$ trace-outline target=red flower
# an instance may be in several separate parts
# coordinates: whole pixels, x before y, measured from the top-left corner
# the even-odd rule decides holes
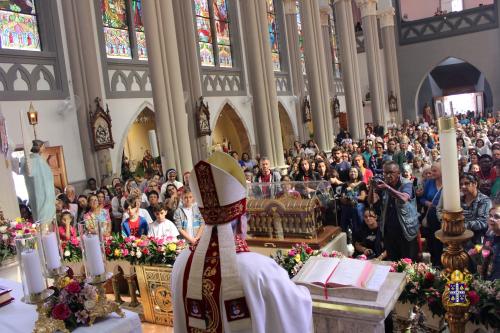
[[[469,291],[468,295],[471,305],[474,305],[478,303],[480,299],[479,295],[473,290],[472,290],[470,291]]]
[[[434,281],[435,277],[433,273],[429,272],[428,271],[425,275],[425,280],[431,283]]]
[[[309,247],[306,248],[306,253],[309,255],[313,253],[313,249]]]
[[[81,289],[80,284],[76,281],[72,281],[74,282],[70,282],[65,288],[68,292],[68,293],[75,294],[79,293]]]
[[[65,320],[70,317],[71,313],[71,311],[67,304],[64,304],[60,303],[55,306],[52,311],[52,317],[59,320]]]
[[[149,253],[149,249],[148,248],[144,248],[140,251],[145,255],[148,255]]]
[[[411,265],[412,264],[412,260],[409,258],[403,258],[402,261],[403,262],[408,265]]]
[[[107,256],[111,254],[111,249],[107,247],[105,249],[105,253]]]

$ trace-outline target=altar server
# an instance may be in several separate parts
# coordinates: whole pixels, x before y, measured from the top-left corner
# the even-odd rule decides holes
[[[246,232],[246,184],[243,172],[237,162],[228,155],[216,152],[207,162],[202,161],[197,164],[191,174],[189,182],[194,195],[206,224],[202,237],[196,245],[183,251],[176,260],[172,274],[172,284],[174,311],[174,329],[175,333],[192,332],[255,332],[292,333],[312,332],[312,308],[311,297],[308,290],[291,282],[286,272],[270,258],[250,252],[245,240]]]

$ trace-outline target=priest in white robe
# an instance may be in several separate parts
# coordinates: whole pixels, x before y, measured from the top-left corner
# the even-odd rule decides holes
[[[190,185],[206,224],[204,232],[198,244],[182,252],[175,263],[172,274],[172,289],[174,308],[174,329],[175,333],[192,332],[203,332],[304,333],[312,332],[312,301],[308,290],[291,282],[286,272],[270,258],[250,252],[244,239],[246,235],[246,184],[244,175],[237,162],[225,153],[214,153],[207,162],[198,162],[190,176]]]

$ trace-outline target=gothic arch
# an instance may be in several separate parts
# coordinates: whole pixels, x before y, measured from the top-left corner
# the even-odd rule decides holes
[[[490,82],[486,76],[486,72],[481,69],[478,65],[470,61],[464,57],[458,57],[450,55],[443,58],[437,62],[430,65],[426,66],[426,70],[420,78],[416,87],[414,98],[414,103],[416,114],[416,118],[421,117],[421,112],[423,111],[419,107],[419,98],[423,84],[433,69],[439,66],[444,62],[450,59],[456,59],[469,64],[479,71],[484,77],[485,84],[488,85],[488,89],[491,89]],[[489,97],[493,100],[494,94]],[[495,105],[492,101],[492,106]]]
[[[225,138],[231,143],[232,150],[237,151],[240,155],[244,152],[251,153],[251,147],[248,132],[242,120],[233,106],[229,103],[225,103],[223,106],[216,119],[211,138],[212,140],[212,149],[221,149]]]

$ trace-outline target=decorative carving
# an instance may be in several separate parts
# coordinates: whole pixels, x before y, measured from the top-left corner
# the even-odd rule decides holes
[[[203,73],[202,76],[202,82],[203,94],[206,96],[219,96],[222,94],[239,95],[243,94],[243,89],[241,80],[240,73]]]
[[[397,99],[398,98],[394,95],[392,91],[391,92],[388,98],[389,107],[389,111],[392,112],[398,112]]]
[[[90,123],[92,131],[92,137],[94,144],[94,149],[97,151],[102,150],[108,148],[114,148],[114,144],[111,127],[111,120],[108,105],[106,111],[102,108],[101,104],[101,100],[98,96],[94,99],[96,106],[95,111],[90,111]]]
[[[312,116],[310,104],[308,97],[306,96],[304,99],[303,108],[303,112],[304,122],[311,122],[312,120]]]
[[[338,118],[340,115],[340,102],[336,94],[331,101],[331,108],[333,113],[333,117],[336,118]]]
[[[199,137],[208,136],[212,135],[211,134],[210,121],[210,114],[208,106],[208,104],[204,102],[203,97],[204,96],[201,96],[198,101],[196,105],[197,110],[196,111],[197,132]]]

